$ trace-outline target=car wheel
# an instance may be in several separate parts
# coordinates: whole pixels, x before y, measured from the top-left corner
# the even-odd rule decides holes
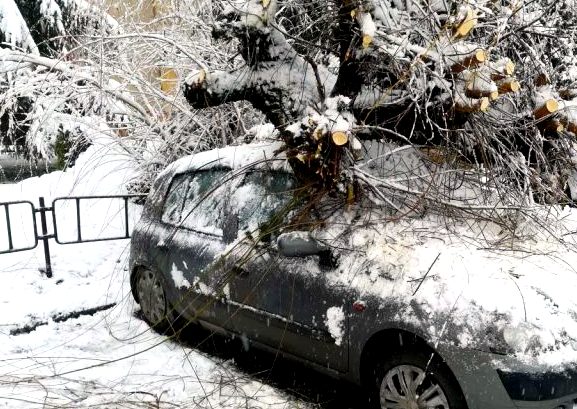
[[[160,332],[165,332],[172,326],[171,317],[172,313],[162,282],[158,274],[152,270],[146,269],[141,269],[136,274],[134,282],[136,298],[141,308],[142,314],[146,322],[153,328]]]
[[[374,373],[376,382],[376,401],[381,409],[467,409],[466,403],[461,391],[448,367],[442,363],[437,355],[430,353],[411,351],[403,351],[396,354],[391,358],[381,362],[375,369]]]

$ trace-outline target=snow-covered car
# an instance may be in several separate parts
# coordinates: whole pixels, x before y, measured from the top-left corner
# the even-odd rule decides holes
[[[252,345],[296,359],[324,373],[365,386],[381,408],[492,409],[521,408],[566,409],[577,407],[577,344],[576,281],[567,250],[556,258],[556,243],[541,242],[548,250],[537,255],[511,247],[507,253],[473,244],[481,231],[487,243],[503,234],[486,221],[448,220],[432,215],[398,218],[377,209],[336,203],[332,196],[313,204],[301,200],[306,187],[296,181],[285,157],[278,153],[279,144],[260,143],[208,151],[178,160],[158,175],[132,238],[130,264],[132,292],[146,320],[157,329],[166,330],[179,319],[195,322],[211,330],[240,338],[247,348]],[[310,215],[323,213],[322,222]]]

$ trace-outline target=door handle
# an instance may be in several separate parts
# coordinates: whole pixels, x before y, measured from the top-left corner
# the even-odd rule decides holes
[[[249,274],[249,272],[245,269],[240,266],[236,265],[235,264],[232,268],[232,272],[236,275],[240,277],[247,277]]]

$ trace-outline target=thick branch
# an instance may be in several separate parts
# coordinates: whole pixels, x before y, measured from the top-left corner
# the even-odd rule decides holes
[[[227,21],[215,30],[216,36],[233,34],[241,41],[240,52],[247,64],[244,68],[230,72],[207,72],[203,70],[195,74],[186,81],[184,94],[194,108],[203,108],[246,99],[266,115],[268,120],[281,129],[292,123],[306,112],[307,108],[316,106],[334,85],[335,77],[324,67],[311,64],[311,60],[299,55],[287,41],[283,34],[270,23],[276,8],[276,2],[249,1],[244,9],[231,9],[224,14]]]
[[[319,67],[319,77],[323,83],[318,85],[316,75],[311,65],[302,57],[295,54],[291,61],[284,60],[262,63],[253,68],[248,67],[234,72],[215,72],[207,74],[201,71],[187,80],[184,92],[187,99],[194,108],[202,108],[219,105],[228,102],[247,100],[264,113],[275,126],[282,128],[290,124],[303,115],[307,108],[315,105],[320,101],[319,92],[319,87],[324,90],[331,88],[334,82],[334,77],[327,71]]]

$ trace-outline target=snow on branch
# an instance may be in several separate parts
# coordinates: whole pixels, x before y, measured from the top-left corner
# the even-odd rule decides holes
[[[100,80],[86,71],[70,64],[64,61],[21,52],[0,49],[0,61],[14,63],[20,68],[27,65],[31,67],[42,67],[54,72],[59,72],[77,83],[88,83],[92,85],[96,88],[122,102],[140,114],[140,119],[144,122],[150,125],[152,124],[151,119],[149,119],[144,108],[138,103],[121,92],[116,91],[113,87],[102,84]]]
[[[575,21],[569,2],[497,2],[486,0],[456,3],[418,0],[376,0],[321,2],[316,7],[326,12],[322,17],[296,0],[303,10],[290,15],[288,5],[280,10],[275,2],[251,0],[232,3],[223,13],[214,28],[214,39],[236,39],[244,64],[228,72],[204,70],[191,76],[185,87],[186,98],[196,108],[214,106],[227,101],[247,100],[264,113],[277,128],[295,162],[297,173],[315,175],[320,185],[350,193],[348,186],[364,185],[368,190],[382,189],[386,184],[369,184],[367,178],[350,167],[363,156],[357,142],[372,139],[418,146],[434,161],[442,161],[465,179],[476,173],[479,179],[492,180],[485,188],[507,191],[507,203],[554,202],[568,200],[567,190],[575,171],[575,142],[577,122],[573,112],[577,94],[577,61],[572,57],[574,40],[570,30]],[[304,37],[299,35],[297,28],[321,25],[330,36]],[[328,131],[327,122],[338,128],[339,118],[350,118],[345,131]],[[453,203],[450,192],[443,198],[440,190],[432,189],[439,203]],[[561,58],[549,58],[552,49]],[[390,195],[393,184],[385,188]],[[407,189],[404,194],[418,194]]]
[[[231,3],[223,12],[224,20],[215,29],[216,38],[233,35],[240,39],[240,52],[245,61],[246,65],[230,72],[211,72],[203,69],[188,78],[185,87],[185,96],[194,108],[203,108],[246,99],[263,112],[272,123],[281,128],[287,126],[304,113],[306,109],[321,102],[322,96],[332,89],[335,77],[323,66],[319,67],[303,56],[298,54],[279,30],[273,23],[277,7],[276,1],[250,0],[252,1]]]
[[[20,47],[28,51],[33,54],[39,54],[39,50],[23,17],[19,9],[14,0],[2,0],[0,3],[0,38],[3,33],[6,43],[7,43],[14,47]]]

